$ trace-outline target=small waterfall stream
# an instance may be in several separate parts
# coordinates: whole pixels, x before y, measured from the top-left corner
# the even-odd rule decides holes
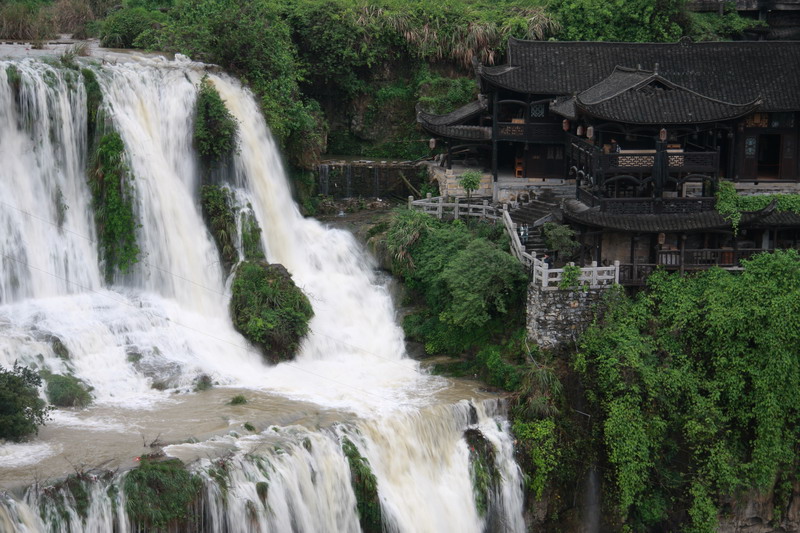
[[[92,68],[102,88],[104,117],[125,143],[126,163],[131,172],[141,261],[108,284],[102,277],[86,169],[90,161],[85,88],[79,71],[30,60],[0,62],[0,313],[0,365],[8,368],[16,361],[55,373],[75,375],[91,387],[95,405],[82,411],[59,408],[37,438],[22,444],[0,443],[0,490],[1,531],[136,531],[125,511],[124,479],[141,436],[143,446],[157,434],[166,436],[164,453],[182,459],[203,480],[203,490],[186,531],[357,531],[361,528],[343,440],[350,440],[369,464],[376,477],[384,531],[523,531],[521,482],[502,402],[490,399],[463,400],[474,394],[426,373],[405,354],[403,335],[388,290],[375,274],[373,262],[350,234],[302,217],[292,198],[277,148],[251,94],[231,78],[179,57],[176,61],[131,59]],[[228,313],[229,290],[213,239],[204,225],[197,197],[202,173],[191,141],[196,87],[207,74],[239,124],[238,146],[227,182],[239,204],[250,207],[262,230],[262,242],[268,261],[283,264],[310,299],[315,313],[296,360],[271,367],[233,328]],[[465,430],[477,428],[493,448],[500,482],[492,488],[485,516],[475,505]],[[226,391],[245,391],[251,398],[249,410],[226,408]],[[199,376],[209,376],[219,387],[203,393],[191,392]],[[82,496],[55,480],[77,472]],[[209,474],[225,463],[225,479]],[[254,421],[258,430],[243,431],[243,423]],[[258,492],[259,483],[268,484],[268,496]]]

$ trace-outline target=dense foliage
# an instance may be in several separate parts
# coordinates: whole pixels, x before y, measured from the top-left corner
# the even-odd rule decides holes
[[[408,335],[424,341],[427,353],[459,353],[515,325],[514,312],[523,300],[526,277],[521,264],[501,247],[486,239],[475,235],[461,220],[446,224],[420,212],[401,210],[395,214],[386,236],[387,249],[392,257],[394,272],[403,277],[408,286],[420,294],[425,304],[424,308],[406,318],[403,325]]]
[[[612,294],[606,315],[585,333],[574,365],[584,376],[590,399],[599,418],[609,466],[608,480],[615,489],[618,515],[635,529],[657,528],[687,531],[714,531],[718,513],[726,510],[736,496],[752,489],[769,493],[780,479],[796,481],[800,456],[796,445],[800,438],[800,255],[795,250],[754,256],[739,274],[713,269],[689,278],[658,272],[649,278],[648,290],[632,300],[619,293]],[[787,502],[775,501],[779,514]],[[680,516],[679,511],[688,508],[688,516]]]
[[[232,287],[232,294],[230,306],[234,327],[248,339],[263,348],[266,356],[274,362],[291,359],[299,346],[299,343],[308,331],[308,323],[313,315],[313,310],[307,297],[294,283],[286,270],[280,265],[268,265],[264,263],[244,262],[237,267]]]
[[[720,183],[716,196],[716,210],[731,222],[735,232],[737,232],[743,212],[752,212],[764,209],[774,203],[774,208],[778,211],[787,211],[800,214],[800,194],[781,194],[740,196],[732,183],[725,181]]]
[[[203,159],[208,163],[217,162],[231,155],[235,147],[237,127],[236,121],[227,108],[217,91],[206,75],[201,82],[195,106],[194,135],[194,144]]]
[[[545,244],[548,250],[555,252],[559,259],[566,262],[578,249],[580,245],[575,239],[575,232],[570,226],[551,222],[547,222],[542,227],[542,233],[545,240]]]
[[[10,370],[0,367],[0,439],[19,441],[37,432],[39,425],[43,425],[48,417],[48,409],[45,402],[38,396],[38,388],[41,384],[41,378],[30,368],[16,364]]]
[[[126,511],[132,523],[142,530],[170,530],[186,521],[190,514],[190,507],[199,495],[202,483],[198,477],[187,472],[182,463],[177,459],[156,462],[142,456],[139,467],[127,473],[124,480],[124,490],[126,501]]]
[[[99,141],[90,174],[89,182],[93,197],[93,204],[99,239],[99,248],[104,263],[106,279],[111,280],[116,272],[126,273],[138,260],[140,251],[137,242],[136,231],[138,227],[133,202],[133,189],[129,181],[132,177],[124,160],[124,144],[118,133],[112,132],[104,135]]]

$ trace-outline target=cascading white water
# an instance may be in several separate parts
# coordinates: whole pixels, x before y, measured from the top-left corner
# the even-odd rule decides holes
[[[140,263],[106,287],[102,281],[86,176],[87,154],[85,93],[78,72],[29,61],[14,63],[22,81],[15,89],[8,63],[0,62],[0,188],[0,365],[8,367],[16,360],[58,373],[72,373],[92,386],[96,404],[124,410],[153,409],[176,400],[158,389],[184,391],[200,373],[222,384],[265,391],[356,414],[360,421],[334,430],[279,429],[278,434],[302,434],[302,440],[283,439],[282,452],[263,451],[271,431],[249,437],[229,437],[233,463],[229,491],[241,491],[242,498],[223,498],[216,483],[207,481],[208,531],[242,531],[257,522],[261,531],[356,531],[359,527],[347,464],[338,441],[346,432],[372,466],[377,479],[385,525],[388,531],[480,531],[485,524],[474,504],[464,430],[474,424],[497,449],[497,464],[504,477],[493,504],[507,531],[521,531],[521,484],[502,414],[480,410],[479,420],[471,420],[466,405],[426,407],[447,382],[420,372],[417,363],[405,357],[403,337],[387,290],[375,277],[371,261],[350,234],[302,217],[292,199],[277,150],[252,96],[230,77],[206,72],[204,65],[179,60],[136,60],[94,68],[103,91],[106,116],[125,143],[139,222]],[[226,287],[216,248],[203,222],[197,199],[201,173],[192,145],[192,125],[197,86],[207,73],[240,126],[231,186],[241,205],[250,204],[262,230],[262,242],[268,261],[283,264],[311,300],[315,315],[296,361],[271,367],[233,329],[228,315]],[[271,511],[252,517],[253,508],[236,507],[254,499],[254,472],[246,458],[269,457]],[[113,521],[121,532],[129,529],[124,514],[114,517],[102,500],[102,491],[93,485],[91,519],[71,518],[77,530],[102,531]],[[31,523],[24,504],[0,505],[0,519],[45,528],[39,517]],[[0,443],[0,456],[24,458],[34,448],[6,449]],[[205,443],[169,447],[168,452],[179,457],[193,447],[215,446]],[[50,425],[70,426],[76,420],[63,410]],[[28,505],[39,506],[41,494],[30,490]],[[70,352],[59,358],[54,338]],[[35,453],[59,453],[58,444]]]

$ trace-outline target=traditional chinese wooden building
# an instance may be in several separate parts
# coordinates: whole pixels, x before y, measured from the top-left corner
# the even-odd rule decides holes
[[[714,194],[720,179],[731,181],[745,194],[800,191],[800,42],[771,41],[745,42],[612,43],[523,41],[511,39],[505,66],[476,66],[483,99],[448,115],[418,114],[421,125],[439,136],[485,145],[495,182],[499,176],[575,179],[576,201],[568,203],[564,219],[579,228],[586,258],[603,262],[621,260],[627,270],[626,279],[635,281],[656,265],[679,269],[705,268],[712,264],[735,266],[740,258],[759,250],[798,245],[799,215],[771,211],[744,215],[739,233],[714,210]]]

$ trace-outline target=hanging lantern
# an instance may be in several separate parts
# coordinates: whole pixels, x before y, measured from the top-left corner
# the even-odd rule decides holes
[[[661,129],[659,132],[659,140],[662,141],[662,142],[667,140],[667,131],[665,128],[661,128]]]
[[[570,123],[568,119],[564,119],[562,122],[562,128],[564,132],[569,131],[570,127]]]
[[[435,138],[430,138],[429,143],[428,142],[430,150],[434,150],[436,148],[436,144],[437,142]]]
[[[594,135],[594,130],[593,126],[589,126],[586,131],[586,135],[588,139],[592,139]]]
[[[577,129],[577,135],[579,136],[583,136],[584,132],[584,128],[583,125],[579,125]]]

